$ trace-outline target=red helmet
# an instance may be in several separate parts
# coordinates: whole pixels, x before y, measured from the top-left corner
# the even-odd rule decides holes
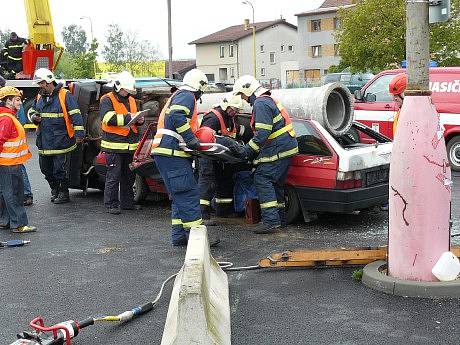
[[[215,134],[214,130],[208,127],[202,127],[197,130],[195,134],[198,139],[201,143],[215,143],[216,141]],[[205,150],[210,148],[210,146],[201,146],[200,150]]]
[[[390,94],[397,95],[399,95],[405,91],[407,84],[407,77],[405,73],[402,73],[398,74],[390,81],[389,86],[389,90]]]

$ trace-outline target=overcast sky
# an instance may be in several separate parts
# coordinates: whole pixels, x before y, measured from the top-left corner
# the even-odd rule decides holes
[[[62,43],[61,31],[63,27],[73,23],[81,25],[87,32],[88,39],[90,39],[90,24],[88,19],[79,19],[83,16],[91,17],[94,36],[98,39],[101,48],[105,43],[107,26],[112,23],[117,23],[125,30],[130,30],[138,33],[140,39],[147,39],[157,46],[162,58],[167,58],[168,54],[167,13],[167,0],[134,0],[128,1],[114,0],[110,1],[102,0],[49,0],[57,40]],[[233,25],[242,24],[245,18],[252,19],[252,8],[248,5],[243,5],[241,0],[172,0],[172,8],[173,59],[195,58],[195,46],[187,44],[194,40]],[[297,26],[297,18],[295,14],[319,7],[325,0],[253,0],[254,9],[256,22],[279,19],[281,16],[291,23]],[[9,29],[16,32],[23,37],[28,37],[28,29],[25,17],[24,1],[14,0],[8,3],[8,15],[3,15],[0,24],[0,30]]]

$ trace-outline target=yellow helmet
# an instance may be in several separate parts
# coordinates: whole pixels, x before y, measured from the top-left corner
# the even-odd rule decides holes
[[[22,91],[21,91],[14,87],[9,86],[5,86],[5,87],[0,88],[0,99],[2,99],[8,96],[17,96],[22,97]]]

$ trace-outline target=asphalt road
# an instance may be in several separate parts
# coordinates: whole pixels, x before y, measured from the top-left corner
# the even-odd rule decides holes
[[[72,190],[70,204],[54,205],[49,202],[49,190],[39,170],[36,153],[27,165],[36,203],[28,209],[30,224],[38,226],[38,233],[19,235],[32,241],[30,246],[0,250],[0,306],[0,344],[9,344],[15,340],[15,334],[27,328],[30,320],[39,315],[43,316],[48,325],[71,319],[81,320],[99,314],[117,314],[154,299],[162,282],[182,266],[186,248],[172,247],[170,243],[170,212],[167,204],[150,203],[140,211],[126,211],[120,216],[107,214],[102,204],[102,193],[94,190],[85,197],[81,191]],[[257,271],[233,272],[228,274],[229,280],[233,344],[458,344],[459,300],[432,300],[395,297],[376,292],[353,280],[351,276],[354,269],[341,269]],[[217,261],[232,261],[238,266],[252,265],[270,253],[288,249],[375,246],[386,244],[388,217],[385,211],[373,214],[337,216],[319,220],[309,224],[298,224],[277,235],[255,235],[244,223],[222,226],[218,229],[223,241],[220,247],[213,249],[213,254]],[[157,307],[146,315],[126,325],[100,324],[84,329],[73,343],[77,345],[88,344],[160,344],[172,288],[169,284]],[[455,177],[453,210],[454,216],[453,233],[460,232],[460,175]],[[7,231],[0,231],[0,240],[6,240],[20,237]],[[452,244],[459,244],[460,238],[456,236]]]

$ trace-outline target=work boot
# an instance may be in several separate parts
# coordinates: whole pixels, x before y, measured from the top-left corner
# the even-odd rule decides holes
[[[268,224],[260,223],[254,228],[253,232],[257,234],[267,234],[274,233],[280,229],[282,225],[278,224]]]
[[[34,226],[30,226],[26,225],[27,226],[22,226],[12,230],[13,233],[25,233],[34,232],[38,229]]]
[[[107,213],[115,215],[117,215],[121,214],[121,211],[119,207],[111,207],[107,209]]]
[[[203,225],[208,226],[217,226],[217,224],[216,220],[212,219],[203,219]]]
[[[10,229],[10,224],[6,224],[4,225],[0,225],[0,229]]]
[[[59,193],[59,184],[53,183],[52,185],[50,182],[51,192],[51,202],[55,202],[53,201],[58,197]]]
[[[26,196],[24,199],[24,203],[23,201],[24,206],[29,206],[33,204],[33,197],[31,196]]]
[[[70,200],[68,186],[62,183],[60,186],[58,196],[54,199],[53,203],[55,204],[59,204],[68,203]]]

